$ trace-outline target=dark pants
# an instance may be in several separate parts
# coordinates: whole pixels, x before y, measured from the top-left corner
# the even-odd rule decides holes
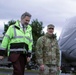
[[[24,75],[25,66],[26,62],[26,56],[24,54],[20,54],[16,61],[11,63],[13,64],[13,75]]]

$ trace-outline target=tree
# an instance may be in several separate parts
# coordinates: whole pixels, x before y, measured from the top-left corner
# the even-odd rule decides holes
[[[42,31],[44,27],[43,28],[43,24],[40,20],[40,22],[36,19],[37,20],[33,20],[31,24],[32,28],[33,41],[33,55],[32,59],[35,63],[36,58],[34,52],[35,54],[36,47],[35,49],[37,40],[40,36],[44,35],[44,32]]]
[[[35,20],[33,20],[31,24],[32,28],[33,41],[35,42],[33,42],[35,47],[36,43],[36,42],[39,37],[45,34],[44,33],[43,31],[42,31],[44,27],[43,28],[43,23],[38,21],[37,19]]]
[[[9,27],[11,25],[15,24],[16,21],[12,20],[7,22],[9,23],[8,24],[4,24],[4,30],[3,34],[5,34]]]

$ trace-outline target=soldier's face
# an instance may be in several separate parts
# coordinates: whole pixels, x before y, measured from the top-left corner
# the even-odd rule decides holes
[[[54,30],[54,28],[48,28],[47,31],[49,34],[53,34]]]
[[[21,20],[22,25],[28,25],[30,21],[30,17],[26,16],[25,18]]]

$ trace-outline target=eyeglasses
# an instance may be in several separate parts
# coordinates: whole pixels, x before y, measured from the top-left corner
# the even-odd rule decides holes
[[[54,28],[47,28],[50,29],[54,30]]]

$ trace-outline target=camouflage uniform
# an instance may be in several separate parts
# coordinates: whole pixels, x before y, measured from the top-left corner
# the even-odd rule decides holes
[[[56,37],[56,35],[54,35],[54,34],[50,36],[50,34],[46,33],[45,35],[40,37],[37,41],[36,48],[36,54],[37,62],[40,64],[44,64],[44,71],[43,72],[41,71],[40,70],[39,75],[57,75],[59,65],[60,61],[60,54],[58,45]]]

